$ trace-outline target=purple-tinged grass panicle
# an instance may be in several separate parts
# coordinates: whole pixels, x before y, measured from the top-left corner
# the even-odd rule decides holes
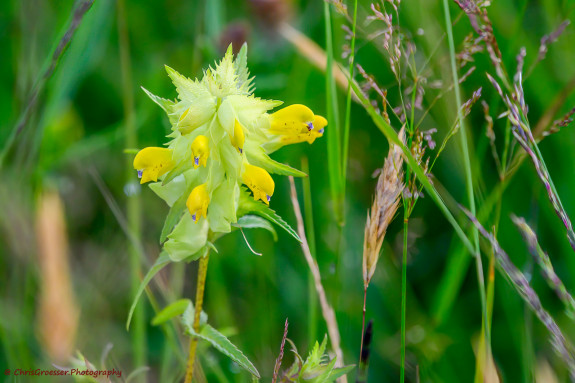
[[[565,363],[568,369],[571,381],[575,382],[575,356],[573,351],[573,347],[564,335],[559,327],[552,317],[543,307],[540,299],[522,272],[513,264],[508,255],[501,247],[492,234],[488,233],[478,220],[465,207],[459,206],[477,228],[481,235],[490,242],[500,271],[514,288],[550,333],[550,341],[556,353]]]
[[[278,378],[280,369],[284,354],[285,344],[288,332],[288,319],[286,318],[283,336],[280,348],[280,352],[278,358],[276,359],[274,369],[272,383],[276,383]]]
[[[554,269],[550,259],[547,253],[543,251],[538,241],[536,234],[523,218],[514,216],[512,216],[512,220],[519,229],[524,239],[528,246],[529,251],[540,268],[543,276],[547,282],[551,289],[555,291],[557,295],[566,307],[568,314],[573,318],[575,318],[575,301],[561,280],[557,275]]]

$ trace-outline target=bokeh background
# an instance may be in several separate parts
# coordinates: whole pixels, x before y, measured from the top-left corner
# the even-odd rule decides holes
[[[165,64],[190,77],[201,76],[201,70],[220,58],[229,43],[248,42],[248,63],[258,96],[308,105],[318,114],[326,114],[326,75],[277,28],[287,22],[325,50],[325,9],[322,1],[253,0],[167,1],[96,0],[81,20],[69,46],[46,80],[43,76],[53,63],[52,56],[82,2],[14,0],[0,2],[0,142],[3,160],[0,169],[0,367],[30,369],[72,365],[69,354],[79,350],[93,365],[120,368],[124,378],[143,364],[150,368],[134,380],[157,382],[177,381],[183,374],[186,343],[168,342],[164,330],[149,324],[154,312],[146,296],[140,298],[146,320],[139,350],[125,324],[132,297],[133,243],[141,245],[141,269],[148,270],[160,252],[159,236],[168,207],[146,187],[140,187],[131,163],[133,156],[123,150],[162,145],[170,128],[165,114],[140,90],[140,85],[165,98],[177,96],[164,68]],[[265,230],[246,231],[249,242],[263,257],[252,254],[238,231],[216,242],[219,252],[210,258],[204,308],[211,324],[226,333],[260,370],[263,381],[270,381],[286,318],[290,318],[289,335],[303,356],[326,331],[300,245],[279,229],[277,243]],[[474,349],[480,336],[481,312],[475,271],[469,254],[461,254],[459,241],[431,198],[421,198],[410,222],[407,309],[407,381],[438,382],[467,382],[473,380],[475,365]],[[337,224],[327,171],[327,135],[310,145],[296,145],[279,150],[273,158],[297,168],[309,167],[310,202],[305,204],[308,232],[329,298],[337,313],[346,363],[357,364],[361,334],[363,287],[361,268],[363,229],[376,182],[371,174],[381,167],[388,150],[387,141],[359,104],[352,103],[344,226]],[[527,274],[546,307],[569,337],[575,337],[575,326],[540,275],[509,216],[523,216],[533,225],[567,288],[575,291],[575,257],[531,163],[524,161],[502,196],[498,237],[516,265]],[[501,275],[496,271],[492,334],[493,356],[503,382],[567,381],[566,369],[553,353],[545,329]],[[402,224],[399,218],[389,228],[378,267],[367,296],[367,318],[374,320],[369,382],[399,381]],[[574,1],[498,0],[488,10],[506,65],[513,70],[520,47],[527,47],[526,68],[536,59],[541,37],[575,14]],[[543,118],[557,119],[575,105],[575,32],[570,25],[526,80],[524,90],[533,126]],[[425,72],[430,81],[451,79],[443,11],[440,1],[404,0],[400,7],[400,25],[429,64]],[[542,141],[540,147],[568,213],[575,213],[575,132],[568,127]],[[478,206],[499,183],[486,132],[484,116],[478,103],[467,120]],[[390,92],[391,103],[397,103],[397,84],[367,18],[371,3],[359,0],[357,62]],[[461,159],[456,140],[451,140],[433,170],[436,185],[454,210],[457,202],[466,204]],[[160,308],[170,303],[169,298],[193,297],[197,265],[170,265],[149,285]],[[213,348],[203,347],[200,360],[207,382],[248,382],[250,377]],[[465,100],[480,86],[494,118],[504,109],[484,73],[494,73],[486,53],[478,53],[473,64],[478,67],[461,88]],[[437,129],[434,139],[441,143],[456,115],[451,91],[432,108],[421,129]],[[287,177],[275,177],[276,190],[271,207],[295,227]],[[346,19],[330,5],[335,59],[345,65]],[[472,29],[457,5],[450,3],[457,49]],[[132,237],[126,216],[129,203],[136,204],[141,235]],[[339,114],[343,121],[346,89],[338,86]],[[495,120],[495,132],[501,145],[505,123]],[[301,180],[296,180],[302,205],[304,189]],[[423,103],[429,105],[435,94],[431,90]],[[3,376],[7,381],[33,381]]]

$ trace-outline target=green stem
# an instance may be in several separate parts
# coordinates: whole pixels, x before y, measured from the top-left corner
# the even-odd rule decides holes
[[[408,227],[409,213],[407,208],[404,204],[404,222],[403,245],[402,272],[402,287],[401,310],[401,377],[400,382],[404,383],[405,379],[405,365],[406,343],[406,297],[407,275],[407,245]]]
[[[346,113],[344,129],[343,148],[342,178],[342,183],[343,195],[345,196],[347,173],[347,169],[349,146],[350,123],[351,113],[351,97],[352,99],[351,83],[348,84],[346,107]],[[357,17],[357,0],[354,0],[354,10],[351,43],[350,50],[349,73],[349,78],[353,78],[353,69],[355,58],[355,44]]]
[[[126,134],[125,139],[126,148],[137,148],[137,137],[134,116],[134,105],[131,62],[129,46],[129,35],[126,20],[125,0],[117,0],[117,15],[122,83],[122,97],[124,112]],[[146,365],[146,338],[145,305],[140,305],[135,309],[133,320],[132,343],[134,362],[137,367]],[[127,199],[127,218],[128,230],[136,242],[140,243],[141,231],[141,202],[139,194],[135,193]],[[142,255],[134,246],[130,246],[130,263],[131,293],[134,297],[139,288],[141,271]],[[134,173],[132,167],[132,159],[128,158],[126,165],[127,171],[127,183],[134,183]],[[145,375],[141,375],[141,380],[145,382]]]
[[[196,296],[194,307],[194,317],[193,328],[196,333],[199,333],[200,322],[200,318],[202,310],[205,287],[205,283],[207,274],[207,270],[209,259],[209,253],[207,253],[205,257],[202,257],[199,261],[198,277],[197,281]],[[198,337],[192,335],[190,342],[189,352],[185,379],[185,383],[191,383],[193,378],[193,373],[198,341]]]
[[[472,215],[475,216],[476,210],[471,167],[468,147],[467,144],[467,135],[461,108],[462,105],[455,56],[455,50],[451,19],[448,2],[447,0],[443,0],[443,4],[450,56],[450,60],[453,80],[458,118],[460,125],[459,134],[461,147],[463,152],[463,161],[466,180],[466,188],[469,205],[469,209]],[[472,233],[473,243],[475,252],[476,268],[480,292],[480,296],[482,312],[482,325],[484,330],[485,340],[487,344],[491,336],[489,329],[484,277],[481,256],[479,250],[479,236],[477,228],[473,228]],[[483,356],[478,355],[478,362]],[[489,344],[485,345],[489,348]],[[482,374],[480,374],[482,380]]]
[[[326,72],[326,95],[327,119],[331,127],[328,131],[327,137],[328,166],[331,194],[333,202],[336,221],[342,226],[344,219],[343,209],[341,169],[341,143],[339,117],[338,110],[337,90],[333,73],[333,41],[331,19],[330,6],[328,2],[324,2],[325,31],[326,35],[326,51],[327,55]]]

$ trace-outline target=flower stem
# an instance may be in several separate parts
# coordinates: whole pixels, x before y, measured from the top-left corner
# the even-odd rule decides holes
[[[203,256],[199,262],[195,304],[194,309],[194,317],[193,328],[196,333],[199,333],[200,321],[200,317],[202,310],[205,286],[209,256],[209,251],[204,258]],[[186,374],[185,379],[185,383],[191,383],[193,378],[193,372],[197,346],[198,342],[198,337],[192,336],[190,343]]]

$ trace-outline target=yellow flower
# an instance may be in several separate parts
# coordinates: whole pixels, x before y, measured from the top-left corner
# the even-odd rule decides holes
[[[260,167],[259,167],[245,163],[244,167],[244,171],[242,175],[242,182],[251,189],[255,200],[261,200],[268,205],[275,188],[275,184],[272,178],[267,171]]]
[[[291,134],[289,135],[305,133],[313,130],[314,113],[306,106],[300,104],[296,104],[284,108],[270,115],[270,133],[275,134]]]
[[[202,215],[205,219],[207,215],[207,209],[210,202],[210,198],[208,193],[206,184],[204,183],[194,188],[190,194],[187,200],[186,205],[191,215],[193,220],[197,223]]]
[[[194,140],[191,146],[192,153],[192,157],[193,165],[196,170],[200,165],[206,167],[210,151],[209,150],[208,138],[203,135],[198,135]]]
[[[231,142],[234,147],[242,154],[243,152],[243,148],[245,140],[244,129],[239,121],[236,118],[234,126],[233,137],[230,137]]]
[[[166,148],[154,147],[147,147],[138,152],[134,159],[133,163],[134,169],[138,170],[138,175],[141,184],[151,181],[157,182],[158,178],[169,171],[174,168],[175,165],[172,159],[172,150]]]

